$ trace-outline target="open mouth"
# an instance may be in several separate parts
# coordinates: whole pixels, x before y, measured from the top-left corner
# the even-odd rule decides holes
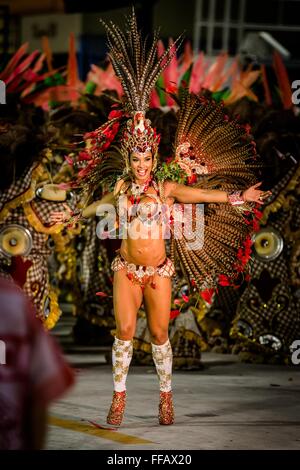
[[[137,170],[138,175],[141,176],[145,176],[147,172],[147,170]]]

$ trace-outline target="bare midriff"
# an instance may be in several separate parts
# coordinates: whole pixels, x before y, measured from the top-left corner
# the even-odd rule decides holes
[[[120,253],[127,262],[136,264],[137,265],[151,266],[156,267],[163,263],[166,257],[164,234],[164,230],[161,222],[153,221],[150,226],[146,225],[137,218],[134,218],[130,226],[130,230],[127,231],[127,238],[123,238],[120,250]],[[145,202],[151,202],[150,198],[145,198]]]
[[[133,240],[129,238],[122,240],[121,246],[120,253],[127,262],[137,264],[135,265],[153,266],[155,267],[160,265],[166,258],[165,243],[163,239],[153,240]]]

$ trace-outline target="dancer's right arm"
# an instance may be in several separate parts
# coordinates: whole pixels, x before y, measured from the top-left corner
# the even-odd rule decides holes
[[[98,207],[102,204],[115,204],[115,197],[113,193],[108,193],[99,200],[95,201],[83,209],[81,210],[77,209],[74,213],[67,204],[64,203],[65,211],[53,211],[50,215],[50,222],[56,224],[73,223],[82,218],[86,218],[95,216]]]
[[[117,197],[124,183],[124,179],[121,179],[116,182],[113,192],[109,193],[108,193],[101,198],[101,200],[96,201],[91,204],[84,209],[82,213],[82,217],[86,218],[87,217],[95,216],[98,206],[102,204],[111,204],[116,205],[117,199]]]
[[[103,196],[100,200],[95,201],[82,210],[82,217],[85,218],[91,217],[96,215],[97,209],[100,205],[105,204],[114,204],[115,202],[115,197],[113,193],[107,193],[107,194]]]

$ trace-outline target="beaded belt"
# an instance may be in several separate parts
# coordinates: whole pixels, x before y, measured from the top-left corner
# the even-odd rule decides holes
[[[173,263],[170,258],[166,258],[163,263],[156,267],[150,266],[136,265],[136,264],[127,262],[119,253],[112,262],[111,267],[113,271],[118,271],[122,269],[126,269],[127,276],[133,283],[141,285],[143,288],[146,284],[150,283],[151,287],[155,289],[155,284],[153,281],[156,274],[161,277],[172,277],[175,273],[175,268]]]

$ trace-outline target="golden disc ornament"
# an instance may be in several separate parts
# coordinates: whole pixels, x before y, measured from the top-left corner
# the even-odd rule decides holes
[[[26,256],[30,253],[32,246],[32,236],[29,230],[17,224],[11,224],[4,227],[0,230],[0,250],[4,255],[8,257],[19,256]]]
[[[274,228],[270,227],[263,228],[253,236],[254,248],[255,255],[260,259],[266,261],[273,260],[277,258],[281,254],[283,247],[283,240],[280,234]]]

